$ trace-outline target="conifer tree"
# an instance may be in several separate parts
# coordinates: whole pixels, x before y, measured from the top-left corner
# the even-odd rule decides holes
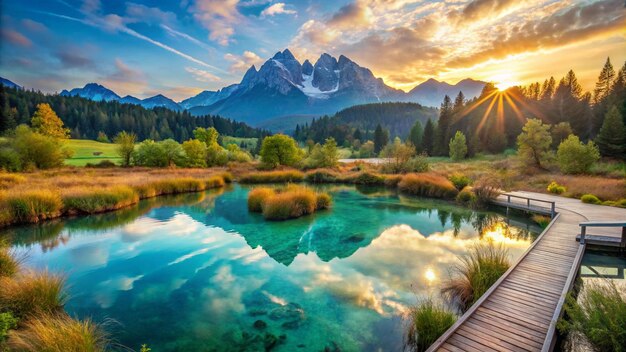
[[[423,136],[423,129],[422,125],[418,119],[413,126],[410,131],[408,140],[416,149],[416,153],[421,153],[423,150],[422,142]]]
[[[378,124],[375,130],[374,135],[374,147],[375,145],[374,151],[376,155],[383,149],[388,142],[388,134],[383,130],[381,125],[379,124]]]
[[[605,118],[602,126],[597,137],[596,142],[600,150],[600,153],[605,156],[616,157],[626,159],[626,129],[621,115],[616,106],[611,106]]]
[[[441,105],[440,111],[440,115],[435,136],[435,140],[434,151],[435,155],[439,155],[443,156],[448,155],[449,145],[448,146],[449,138],[449,131],[453,113],[453,106],[450,97],[446,95]]]
[[[433,155],[434,136],[435,132],[435,126],[431,119],[428,119],[426,124],[424,128],[423,138],[422,139],[422,150],[426,152],[429,155]]]
[[[615,77],[615,71],[608,57],[607,60],[600,74],[596,83],[596,87],[594,90],[594,101],[597,105],[608,96],[611,90],[612,85]]]
[[[62,121],[47,103],[42,103],[37,105],[37,109],[34,114],[31,120],[31,124],[34,130],[37,132],[50,137],[65,139],[69,137],[69,129],[65,128]]]

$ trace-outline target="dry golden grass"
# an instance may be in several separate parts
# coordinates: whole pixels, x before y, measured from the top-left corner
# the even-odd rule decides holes
[[[431,173],[422,173],[420,174],[409,174],[403,177],[398,184],[398,187],[401,191],[412,195],[441,198],[454,198],[458,192],[455,186],[446,177]]]
[[[11,330],[9,334],[8,345],[11,350],[19,351],[38,352],[80,352],[84,351],[95,352],[106,351],[110,344],[108,335],[102,327],[88,319],[80,321],[73,319],[65,314],[43,314],[27,320],[20,329],[15,330]]]
[[[330,195],[326,193],[318,193],[313,190],[306,187],[295,185],[289,185],[280,189],[274,189],[266,187],[258,187],[249,192],[248,199],[248,209],[253,212],[261,212],[266,219],[271,220],[284,220],[294,218],[313,213],[317,210],[330,208],[332,203],[332,199]]]
[[[21,318],[43,313],[58,313],[62,311],[66,298],[64,291],[65,278],[61,276],[43,271],[25,271],[12,278],[8,277],[0,277],[0,311],[8,311],[12,312],[14,316]]]
[[[256,212],[262,212],[263,208],[262,207],[263,202],[267,199],[275,194],[274,189],[267,187],[257,187],[249,192],[248,196],[248,200],[247,202],[249,211]]]
[[[304,178],[304,174],[297,170],[278,170],[274,171],[253,172],[242,175],[239,179],[239,183],[247,183],[251,184],[260,183],[279,183],[298,182],[302,182]]]

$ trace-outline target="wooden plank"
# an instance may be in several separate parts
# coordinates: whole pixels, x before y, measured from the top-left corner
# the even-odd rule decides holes
[[[495,309],[506,311],[516,314],[518,317],[523,316],[534,322],[543,322],[549,325],[550,319],[550,312],[548,313],[535,311],[527,307],[519,307],[506,302],[502,302],[490,301],[485,304],[485,307]]]
[[[516,346],[525,350],[531,350],[541,348],[543,341],[539,342],[522,336],[517,332],[511,332],[501,327],[479,321],[474,319],[470,319],[464,325],[472,329],[491,335],[496,335],[498,339]]]
[[[531,340],[541,344],[544,340],[544,335],[538,332],[515,322],[504,320],[494,316],[486,316],[481,312],[477,312],[471,317],[486,324],[496,326],[513,333],[520,335],[529,340]]]
[[[508,312],[495,311],[489,308],[484,307],[480,307],[476,312],[476,314],[481,314],[491,317],[498,318],[504,321],[521,325],[525,327],[536,331],[544,336],[545,336],[545,329],[544,329],[533,321],[528,321],[523,318],[518,320],[515,316]]]
[[[459,335],[464,336],[474,341],[477,341],[481,344],[487,346],[496,350],[501,351],[526,352],[524,349],[514,345],[488,333],[484,333],[483,331],[476,329],[472,329],[469,325],[469,321],[461,327],[457,332]]]
[[[553,309],[556,305],[555,301],[546,300],[541,297],[534,295],[532,295],[526,292],[515,291],[505,287],[501,286],[494,294],[494,296],[501,296],[507,299],[517,301],[521,303],[533,304],[541,306],[549,309]]]
[[[447,342],[459,348],[464,351],[474,352],[493,351],[497,351],[497,350],[481,344],[477,342],[460,335],[456,334],[450,338]]]
[[[547,314],[551,314],[554,309],[550,308],[533,304],[529,304],[528,302],[520,302],[516,300],[508,299],[502,296],[497,296],[493,295],[487,302],[487,303],[491,302],[509,305],[513,307],[521,308],[522,309],[537,312],[543,315]]]

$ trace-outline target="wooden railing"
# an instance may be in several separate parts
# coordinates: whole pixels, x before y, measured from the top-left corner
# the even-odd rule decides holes
[[[622,227],[622,243],[626,243],[626,221],[590,221],[586,222],[582,222],[578,225],[581,227],[580,241],[580,245],[585,244],[585,237],[587,233],[587,227]]]
[[[527,197],[509,194],[508,193],[504,194],[503,195],[507,197],[507,202],[511,204],[517,204],[511,202],[511,197],[526,200],[526,204],[528,209],[530,210],[531,208],[531,201],[550,204],[550,213],[552,218],[554,218],[556,214],[555,206],[555,202],[551,201],[547,201],[545,200]]]

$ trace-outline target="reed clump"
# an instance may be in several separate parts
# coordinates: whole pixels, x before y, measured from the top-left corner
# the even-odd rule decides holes
[[[59,192],[45,189],[39,190],[28,190],[10,191],[1,197],[9,214],[9,222],[35,222],[56,217],[61,214],[63,207],[63,203]]]
[[[75,320],[63,313],[59,314],[42,314],[27,320],[20,329],[9,331],[8,345],[11,350],[33,352],[37,351],[54,352],[81,351],[97,352],[106,351],[110,345],[109,337],[101,325],[95,323],[89,319],[81,320]]]
[[[439,198],[454,198],[458,192],[455,186],[449,180],[442,176],[428,173],[422,173],[420,174],[411,174],[404,176],[398,184],[399,190],[412,195]]]
[[[61,276],[43,271],[28,271],[17,274],[15,277],[4,277],[0,278],[0,311],[10,311],[15,316],[21,319],[37,314],[43,314],[48,313],[55,314],[62,311],[66,298],[64,290],[65,279]]]
[[[0,240],[0,277],[11,277],[15,275],[19,271],[20,267],[20,259],[16,258],[15,254],[4,241]]]
[[[290,185],[281,189],[273,189],[265,187],[256,188],[249,193],[248,200],[248,209],[253,212],[261,212],[266,219],[271,220],[283,220],[295,218],[312,213],[318,210],[330,208],[332,203],[332,197],[326,193],[318,193],[308,188],[300,186]]]
[[[90,214],[99,213],[118,209],[129,206],[138,202],[140,196],[131,187],[125,186],[117,186],[105,189],[79,189],[63,195],[63,200],[65,212],[69,214],[78,214],[76,213]]]
[[[404,340],[405,350],[420,352],[426,351],[438,338],[456,322],[457,316],[443,305],[435,302],[429,298],[415,306],[409,308],[408,315],[408,323],[405,331]]]
[[[246,174],[241,176],[239,180],[240,183],[248,184],[267,183],[285,183],[302,182],[304,179],[304,175],[302,172],[295,170],[277,170],[275,171],[270,171],[254,172]]]
[[[501,245],[497,246],[491,242],[484,244],[477,244],[473,246],[467,254],[460,257],[459,262],[453,269],[453,274],[443,285],[441,292],[449,301],[457,304],[462,311],[466,311],[507,271],[510,266],[508,255],[508,251]]]

